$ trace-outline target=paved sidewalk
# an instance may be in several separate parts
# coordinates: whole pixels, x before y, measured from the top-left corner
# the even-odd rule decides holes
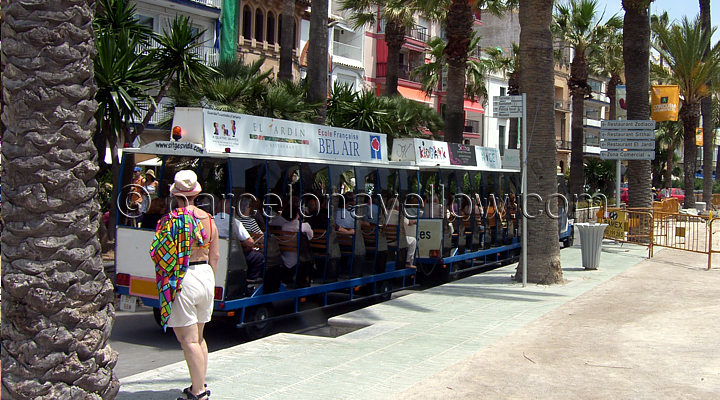
[[[547,286],[529,285],[526,289],[510,280],[514,265],[446,284],[333,318],[329,323],[339,327],[365,327],[334,339],[288,334],[280,334],[210,354],[209,386],[213,392],[212,399],[384,399],[399,396],[403,398],[543,398],[556,396],[554,391],[572,378],[577,391],[565,391],[556,398],[638,398],[641,389],[652,398],[665,397],[660,381],[649,381],[649,373],[675,374],[673,349],[682,344],[685,354],[697,356],[695,367],[683,366],[683,374],[696,378],[692,370],[703,369],[701,386],[718,390],[718,362],[710,357],[718,347],[718,339],[709,336],[718,308],[711,303],[720,290],[720,273],[687,267],[687,257],[662,263],[670,251],[659,252],[654,259],[646,262],[647,248],[605,242],[599,271],[586,271],[581,268],[579,246],[561,251],[566,285]],[[189,381],[185,363],[177,363],[123,379],[119,399],[174,399]],[[601,392],[614,379],[640,370],[640,356],[657,364],[657,368],[643,369],[648,378],[641,386],[623,381],[616,392]],[[682,310],[695,310],[698,302],[706,304],[706,314],[695,315],[693,324]],[[681,332],[685,326],[694,328],[686,334],[703,340],[699,353]],[[672,303],[677,314],[656,313],[659,319],[646,319],[649,314]],[[649,339],[652,347],[639,346],[645,342],[624,342],[628,337]],[[574,356],[584,351],[600,351],[596,356]],[[613,325],[613,321],[622,317],[627,322]],[[527,391],[515,390],[529,385],[535,389]],[[627,364],[627,357],[639,363]]]

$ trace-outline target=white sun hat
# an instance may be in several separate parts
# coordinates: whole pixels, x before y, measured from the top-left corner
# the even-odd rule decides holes
[[[199,194],[202,189],[197,180],[197,175],[192,170],[182,170],[177,172],[174,178],[174,183],[170,186],[170,191],[173,195],[192,196]]]

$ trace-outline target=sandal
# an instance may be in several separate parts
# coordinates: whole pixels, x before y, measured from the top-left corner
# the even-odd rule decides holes
[[[183,389],[183,395],[186,397],[178,397],[177,400],[208,400],[211,394],[211,390],[207,390],[207,384],[203,385],[206,389],[205,391],[197,395],[194,395],[191,391],[191,387],[190,387]]]
[[[206,391],[199,394],[200,395],[195,395],[188,391],[188,392],[184,393],[185,397],[180,397],[176,399],[179,400],[208,400],[210,395],[211,394],[209,390],[206,390]]]
[[[192,387],[192,385],[188,387],[183,389],[182,392],[185,395],[189,393],[191,393]],[[207,384],[204,384],[204,388],[206,389],[207,392]],[[208,397],[210,394],[211,393],[208,393]]]

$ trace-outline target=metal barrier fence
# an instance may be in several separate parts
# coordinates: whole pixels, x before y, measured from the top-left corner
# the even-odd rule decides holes
[[[654,231],[655,225],[652,210],[643,209],[607,208],[607,211],[598,216],[598,221],[608,224],[604,234],[604,238],[620,242],[643,245],[648,247],[648,257],[652,257],[653,253],[654,237]]]
[[[677,213],[654,212],[654,217],[655,221],[654,226],[654,236],[653,245],[662,247],[707,255],[707,270],[711,269],[712,265],[712,254],[720,252],[720,236],[716,234],[720,231],[713,229],[719,225],[715,221],[719,218],[710,218],[706,216]]]

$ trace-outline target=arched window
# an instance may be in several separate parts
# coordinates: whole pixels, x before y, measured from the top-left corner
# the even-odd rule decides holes
[[[250,8],[247,4],[243,9],[242,28],[242,35],[244,39],[252,39],[252,13]]]
[[[261,42],[263,41],[264,22],[264,18],[262,10],[258,8],[255,13],[255,35],[254,37],[256,41]]]
[[[266,41],[270,44],[275,44],[275,17],[274,15],[270,10],[267,15]]]

